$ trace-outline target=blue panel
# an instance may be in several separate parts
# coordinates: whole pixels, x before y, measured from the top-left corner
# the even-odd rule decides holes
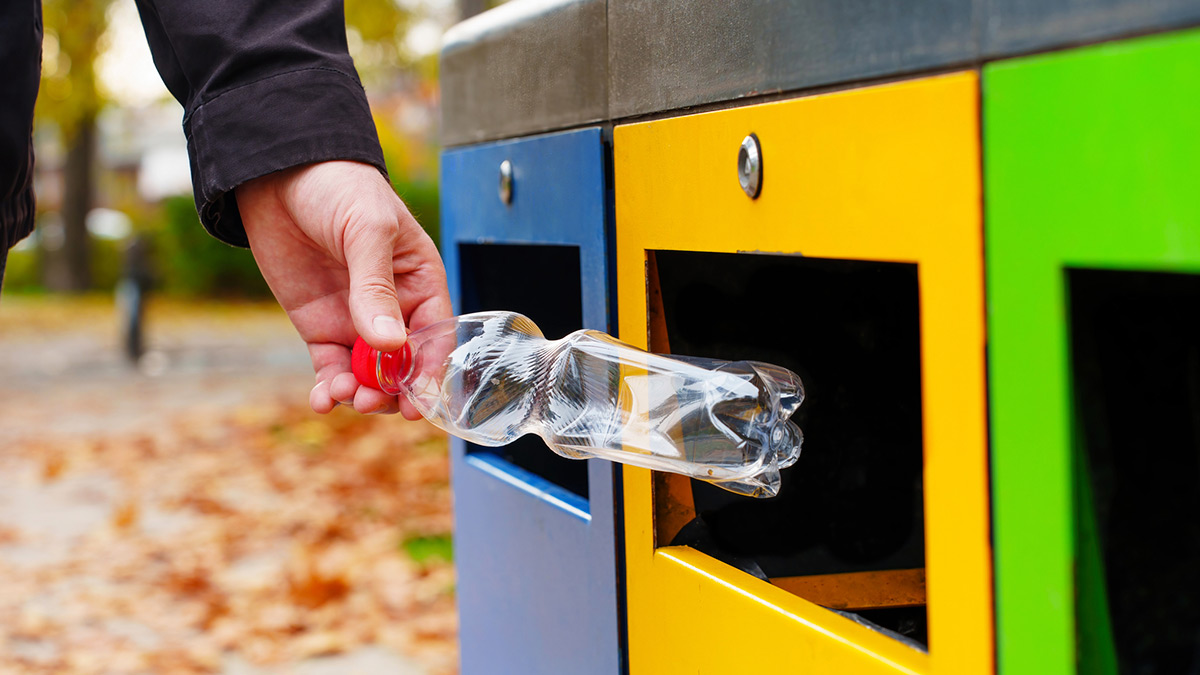
[[[613,464],[599,460],[587,460],[587,499],[487,452],[468,453],[465,442],[452,441],[462,671],[467,675],[494,673],[601,673],[608,675],[621,672],[617,571],[619,533],[615,529]],[[505,284],[504,275],[474,275],[460,268],[460,245],[578,247],[582,322],[585,327],[609,330],[609,193],[606,188],[605,150],[599,128],[583,130],[451,150],[442,154],[442,251],[456,310],[463,310],[463,297],[476,291],[463,284]],[[511,204],[505,204],[498,195],[499,167],[504,160],[512,162],[514,180]],[[556,283],[556,278],[546,278],[547,288]]]

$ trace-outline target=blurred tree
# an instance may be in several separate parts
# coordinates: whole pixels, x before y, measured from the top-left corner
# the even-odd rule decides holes
[[[436,152],[398,130],[395,125],[396,97],[388,95],[401,91],[405,93],[400,97],[421,96],[422,83],[436,80],[436,55],[410,54],[405,47],[406,34],[422,16],[414,14],[413,3],[400,3],[395,0],[345,0],[345,13],[350,51],[365,86],[373,98],[376,125],[384,156],[393,187],[435,242],[439,242],[439,204],[436,180],[422,174],[431,173],[436,176]]]
[[[93,201],[94,170],[96,142],[96,118],[104,102],[96,84],[95,63],[108,22],[108,10],[111,0],[43,0],[45,42],[41,88],[35,113],[35,125],[51,121],[58,129],[66,154],[62,169],[63,179],[61,218],[63,230],[62,245],[57,250],[45,251],[44,273],[46,286],[54,290],[81,291],[91,288],[90,241],[86,226],[86,218]]]
[[[45,286],[52,290],[81,291],[94,287],[95,244],[87,233],[86,218],[94,203],[97,186],[97,117],[104,107],[113,103],[97,83],[97,61],[111,37],[108,31],[113,0],[43,0],[45,35],[42,78],[35,122],[39,128],[55,127],[64,152],[62,167],[61,237],[42,237],[55,243],[52,247],[43,246],[41,266]],[[395,91],[397,84],[433,59],[419,59],[405,50],[405,35],[416,19],[412,4],[390,0],[345,0],[344,7],[349,47],[362,78],[369,90]],[[402,138],[391,138],[390,160],[404,155]]]
[[[401,71],[410,65],[408,56],[402,48],[404,37],[414,18],[411,11],[392,0],[344,0],[344,10],[350,51],[361,78],[368,87]]]
[[[163,229],[156,234],[155,253],[161,263],[155,273],[156,278],[161,278],[162,289],[169,294],[187,297],[237,297],[270,298],[270,291],[262,277],[250,251],[231,247],[210,236],[200,225],[194,204],[191,196],[168,197],[164,202]]]

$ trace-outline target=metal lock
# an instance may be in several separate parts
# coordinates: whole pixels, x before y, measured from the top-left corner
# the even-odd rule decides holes
[[[499,170],[499,196],[502,202],[507,205],[511,204],[513,196],[513,170],[512,163],[507,159],[501,162]]]
[[[762,186],[762,176],[763,172],[761,146],[757,134],[751,133],[742,141],[738,154],[738,179],[742,189],[750,198],[755,199],[759,196]]]

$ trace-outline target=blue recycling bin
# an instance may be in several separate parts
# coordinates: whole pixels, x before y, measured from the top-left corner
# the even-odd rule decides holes
[[[614,465],[601,459],[571,460],[555,455],[537,436],[527,436],[503,448],[482,448],[454,438],[451,442],[462,671],[466,673],[619,673],[621,668],[620,592],[617,561],[620,533],[617,529]],[[500,308],[529,315],[552,340],[580,328],[612,330],[610,297],[611,203],[602,130],[591,128],[448,150],[442,156],[442,251],[456,314]]]

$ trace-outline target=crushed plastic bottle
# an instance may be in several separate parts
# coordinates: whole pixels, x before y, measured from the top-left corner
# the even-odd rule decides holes
[[[651,354],[597,331],[579,330],[557,341],[548,341],[530,318],[512,312],[480,312],[445,320],[413,332],[400,350],[381,354],[359,339],[353,354],[354,372],[360,383],[407,397],[434,426],[483,447],[504,445],[530,432],[539,435],[557,454],[576,459],[597,457],[642,467],[687,475],[744,495],[764,498],[779,493],[780,470],[794,464],[800,453],[803,433],[789,419],[804,399],[803,386],[797,374],[778,366],[752,361],[735,362]]]

